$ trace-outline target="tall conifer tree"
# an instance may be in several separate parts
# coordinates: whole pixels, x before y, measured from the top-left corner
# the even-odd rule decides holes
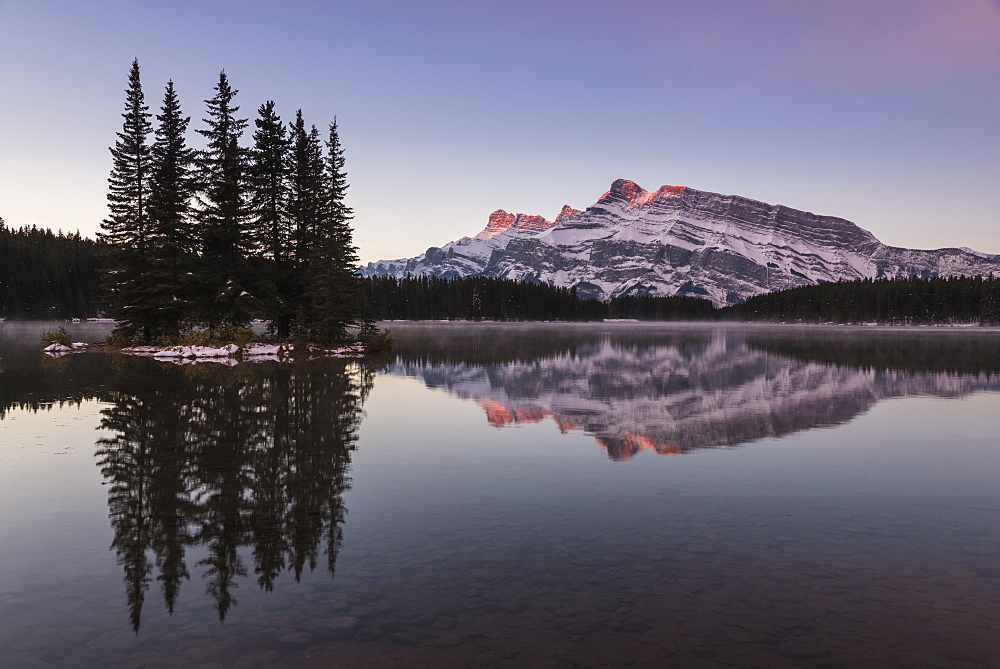
[[[194,151],[187,147],[185,133],[191,117],[183,117],[173,82],[167,84],[151,151],[152,161],[149,200],[149,232],[147,236],[147,264],[139,283],[141,300],[131,307],[129,317],[132,322],[143,324],[155,336],[161,335],[174,336],[180,331],[182,321],[190,316],[196,240],[190,226],[191,201],[194,189],[193,174]]]
[[[283,340],[290,335],[295,296],[298,291],[291,261],[292,228],[288,212],[290,184],[290,141],[287,130],[275,110],[275,103],[267,100],[258,110],[250,168],[251,186],[251,233],[255,257],[253,262],[264,285],[258,292],[263,296],[265,308],[274,333]]]
[[[114,147],[110,149],[113,159],[113,165],[109,180],[108,199],[110,214],[102,223],[100,238],[110,244],[116,269],[109,273],[106,283],[114,316],[124,321],[124,329],[135,332],[137,328],[129,322],[129,311],[141,298],[138,282],[145,269],[149,223],[148,203],[151,160],[148,138],[152,130],[149,108],[145,103],[140,78],[140,69],[137,59],[132,62],[129,74],[122,128]],[[149,332],[145,330],[144,335],[148,338]]]
[[[316,233],[325,217],[326,191],[324,164],[319,133],[315,126],[307,131],[301,109],[296,112],[296,120],[290,125],[291,145],[291,168],[289,202],[288,209],[293,229],[293,256],[298,266],[308,266],[310,251],[314,244]]]
[[[325,179],[322,149],[318,130],[314,127],[307,129],[300,109],[290,127],[290,172],[288,210],[291,232],[288,267],[291,276],[285,287],[288,311],[295,321],[294,330],[301,336],[308,336],[308,329],[303,327],[307,320],[308,307],[302,300],[310,281],[309,274],[313,249],[316,239],[316,232],[325,216]]]
[[[248,213],[247,172],[247,150],[238,144],[248,120],[236,117],[239,107],[232,104],[238,90],[232,89],[224,70],[215,88],[216,94],[205,102],[208,106],[207,129],[197,131],[207,139],[207,147],[199,155],[200,206],[196,215],[202,246],[202,264],[199,274],[203,282],[202,314],[211,327],[226,323],[241,324],[248,322],[259,303],[244,284],[250,276],[245,256],[249,245],[247,230]]]
[[[330,123],[326,149],[324,188],[323,220],[316,230],[310,254],[309,281],[304,300],[303,323],[311,338],[323,343],[332,343],[346,340],[349,326],[371,327],[372,323],[369,306],[362,293],[362,287],[356,272],[358,261],[357,248],[353,245],[351,224],[353,210],[345,202],[348,187],[343,148],[340,143],[337,122]]]
[[[275,111],[275,103],[267,100],[258,110],[259,117],[255,120],[254,147],[252,151],[250,172],[252,187],[252,227],[256,250],[265,257],[277,262],[284,260],[287,255],[291,236],[289,228],[288,215],[290,144],[287,132],[280,118]]]

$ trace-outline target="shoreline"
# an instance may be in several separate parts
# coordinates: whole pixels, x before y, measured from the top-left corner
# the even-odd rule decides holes
[[[275,361],[288,362],[303,358],[361,358],[367,355],[364,345],[360,343],[328,348],[309,343],[298,347],[291,343],[275,344],[252,342],[243,345],[231,344],[220,346],[147,346],[115,347],[103,342],[74,342],[70,345],[51,344],[41,351],[52,358],[81,353],[94,353],[117,354],[152,358],[159,361],[180,364],[189,364],[195,362],[221,362],[226,363]]]

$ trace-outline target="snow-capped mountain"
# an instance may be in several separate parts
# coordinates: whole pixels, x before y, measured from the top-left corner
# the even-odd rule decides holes
[[[977,392],[1000,390],[1000,377],[989,371],[965,374],[927,371],[911,371],[828,364],[767,352],[720,331],[708,340],[649,345],[605,339],[581,343],[569,351],[511,361],[482,364],[455,361],[400,358],[388,372],[421,380],[428,388],[440,388],[460,398],[475,401],[484,411],[489,424],[499,427],[552,420],[563,434],[576,429],[591,435],[613,460],[626,460],[645,450],[669,456],[697,449],[739,445],[769,437],[779,437],[804,430],[848,422],[885,399],[913,396],[958,397]]]
[[[499,210],[491,214],[486,228],[474,237],[464,237],[411,258],[373,262],[360,269],[361,275],[401,277],[423,275],[446,277],[486,276],[540,282],[575,288],[581,296],[605,299],[624,295],[691,296],[709,298],[718,306],[739,302],[755,294],[841,279],[923,277],[1000,274],[1000,255],[990,255],[963,248],[916,250],[888,246],[851,221],[768,204],[743,197],[705,192],[681,186],[664,186],[648,192],[630,180],[618,179],[596,203],[581,211],[565,205],[554,220]]]

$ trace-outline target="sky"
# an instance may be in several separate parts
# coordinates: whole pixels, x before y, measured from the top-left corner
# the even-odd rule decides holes
[[[320,1],[208,0],[0,0],[0,215],[8,226],[36,225],[95,236],[106,213],[107,181],[130,63],[138,58],[147,102],[158,110],[167,79],[173,79],[195,134],[221,69],[227,72],[244,116],[253,119],[260,104],[272,98],[285,121],[302,108],[306,121],[323,129],[336,116],[346,154],[350,203],[355,209],[355,239],[362,261],[407,257],[481,230],[494,209],[554,217],[564,203],[580,209],[596,202],[615,178],[629,178],[649,190],[668,184],[742,196],[851,220],[889,244],[917,248],[960,246],[1000,254],[1000,0],[346,0]]]

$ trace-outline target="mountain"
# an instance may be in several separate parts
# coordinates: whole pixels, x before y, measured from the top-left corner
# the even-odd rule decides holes
[[[591,206],[579,211],[566,205],[554,219],[495,210],[481,233],[429,249],[415,258],[375,261],[360,269],[362,276],[430,276],[445,277],[486,276],[548,283],[577,289],[579,296],[606,300],[623,295],[688,296],[709,298],[718,306],[735,303],[757,294],[811,284],[863,278],[897,278],[1000,274],[1000,255],[990,255],[963,248],[918,250],[887,246],[869,232],[845,219],[820,215],[737,196],[705,192],[681,186],[664,186],[648,192],[629,180],[619,179]]]

